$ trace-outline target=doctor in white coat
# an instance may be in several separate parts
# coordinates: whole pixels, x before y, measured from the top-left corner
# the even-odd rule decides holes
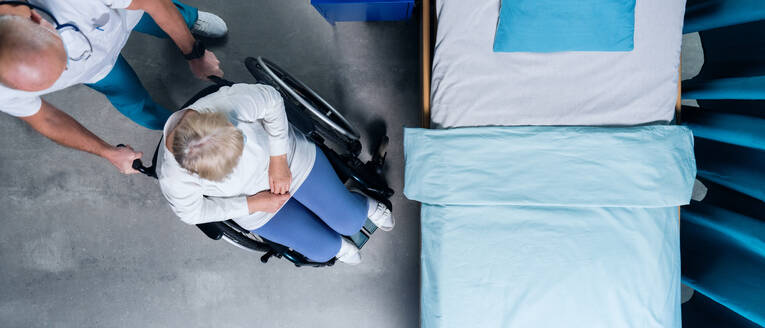
[[[160,130],[172,112],[155,103],[145,89],[128,63],[120,54],[130,34],[134,30],[173,40],[180,50],[179,57],[184,56],[188,61],[191,70],[199,79],[212,75],[222,76],[218,60],[194,35],[209,37],[220,37],[226,34],[227,28],[223,20],[217,16],[171,0],[32,0],[28,1],[0,1],[0,111],[18,117],[40,133],[62,145],[98,155],[108,160],[123,173],[137,173],[131,167],[132,161],[143,156],[129,147],[114,147],[82,126],[70,116],[40,98],[40,96],[82,83],[104,94],[120,112],[143,127]]]

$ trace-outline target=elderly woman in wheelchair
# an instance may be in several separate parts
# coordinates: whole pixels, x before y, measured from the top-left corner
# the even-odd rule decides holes
[[[315,262],[326,262],[333,258],[349,264],[359,263],[361,259],[358,247],[345,237],[357,234],[368,219],[381,230],[388,231],[394,227],[394,222],[390,209],[383,203],[359,193],[348,191],[336,174],[327,158],[320,149],[289,124],[281,94],[272,87],[261,84],[236,84],[222,87],[217,91],[198,100],[187,108],[173,114],[164,127],[164,137],[158,155],[157,173],[162,191],[176,214],[187,224],[196,224],[233,219],[239,225],[266,239],[293,249]]]

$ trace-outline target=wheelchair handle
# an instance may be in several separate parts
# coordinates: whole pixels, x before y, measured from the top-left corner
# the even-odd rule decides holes
[[[232,86],[234,83],[223,78],[218,76],[212,75],[211,75],[207,77],[207,78],[214,83],[219,86]]]
[[[147,176],[154,177],[154,168],[152,167],[148,167],[144,166],[142,161],[140,160],[142,159],[135,159],[132,164],[132,168]],[[122,144],[118,144],[117,147],[126,147],[126,145]]]

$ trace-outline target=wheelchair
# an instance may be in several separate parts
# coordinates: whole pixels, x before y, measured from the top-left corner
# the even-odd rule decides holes
[[[388,138],[383,135],[379,141],[379,145],[369,161],[363,163],[358,157],[362,149],[359,134],[343,115],[312,90],[271,61],[261,57],[256,58],[248,57],[244,62],[247,69],[258,83],[272,86],[282,95],[288,119],[291,125],[299,130],[322,150],[330,162],[341,181],[357,188],[367,195],[385,204],[392,210],[392,205],[389,199],[395,192],[388,186],[383,174]],[[295,250],[263,238],[241,227],[232,220],[200,224],[196,226],[207,236],[214,240],[223,240],[239,248],[249,251],[263,253],[259,260],[266,264],[271,257],[285,258],[298,267],[305,266],[317,267],[332,266],[336,261],[336,257],[324,263],[313,262]],[[181,108],[186,108],[199,99],[216,91],[223,86],[229,86],[234,83],[218,77],[208,77],[214,84],[200,91],[184,104]],[[348,237],[361,249],[378,228],[368,219],[357,234]],[[162,144],[160,139],[152,159],[151,166],[145,167],[140,159],[133,162],[133,168],[150,177],[157,179],[156,169],[157,155]]]

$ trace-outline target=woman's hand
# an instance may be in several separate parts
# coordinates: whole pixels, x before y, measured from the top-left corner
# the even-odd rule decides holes
[[[287,163],[287,159],[286,155],[274,156],[270,156],[269,173],[268,171],[269,179],[269,184],[271,192],[275,194],[282,194],[289,193],[291,182],[291,172]]]
[[[261,212],[276,213],[281,208],[284,203],[288,201],[291,196],[289,193],[278,195],[265,190],[257,193],[254,195],[247,197],[247,203],[250,214],[257,212]]]

